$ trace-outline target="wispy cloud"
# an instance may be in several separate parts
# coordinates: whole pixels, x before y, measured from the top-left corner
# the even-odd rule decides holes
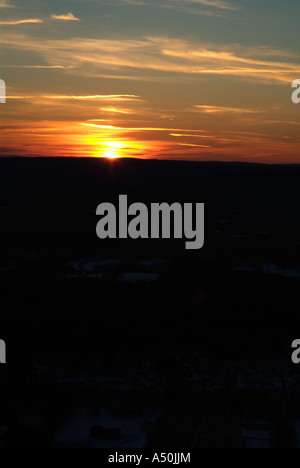
[[[75,67],[71,66],[53,65],[0,65],[0,68],[11,68],[30,69],[71,69]]]
[[[90,101],[115,101],[119,102],[128,101],[135,101],[139,100],[139,97],[135,95],[118,94],[108,95],[58,95],[51,94],[47,95],[13,95],[7,96],[8,99],[23,100],[35,100],[33,99],[40,100],[69,100]]]
[[[209,148],[212,146],[206,145],[202,145],[187,143],[176,143],[177,146],[193,147],[198,148]]]
[[[196,105],[195,105],[191,110],[195,112],[199,112],[211,114],[222,113],[244,114],[257,114],[261,112],[258,110],[239,108],[235,108],[219,106]]]
[[[110,95],[51,95],[45,96],[49,99],[62,100],[108,100],[123,101],[134,100],[139,99],[139,96],[134,95],[120,94],[114,94]]]
[[[102,110],[100,111],[111,113],[115,113],[124,114],[126,115],[134,113],[132,110],[128,109],[112,107],[104,107],[100,109]]]
[[[291,83],[300,73],[299,59],[288,53],[282,57],[274,55],[274,51],[270,48],[270,57],[266,47],[256,49],[265,57],[254,58],[247,47],[235,44],[226,46],[213,44],[206,44],[165,37],[150,37],[134,39],[127,39],[122,41],[110,39],[75,38],[63,40],[51,40],[39,41],[25,35],[18,35],[2,34],[0,40],[2,44],[21,50],[32,51],[40,54],[43,60],[50,65],[62,65],[76,68],[76,73],[85,76],[96,76],[103,75],[103,70],[119,70],[121,74],[127,69],[149,71],[188,74],[194,77],[198,75],[232,76],[236,78],[266,82]],[[291,58],[289,62],[285,61],[287,56]]]
[[[33,23],[31,24],[38,23],[43,23],[43,20],[39,19],[21,19],[23,20],[5,21],[0,21],[0,25],[17,25],[28,24]]]
[[[0,8],[15,8],[15,6],[7,2],[9,1],[6,0],[0,0]]]
[[[104,129],[113,130],[120,131],[120,130],[128,132],[164,132],[170,133],[175,132],[200,132],[203,130],[192,130],[179,128],[161,127],[142,127],[144,126],[137,127],[117,126],[113,125],[95,124],[100,121],[97,119],[92,119],[87,122],[81,122],[80,125],[90,127],[97,129],[101,129],[106,130]]]
[[[51,15],[51,18],[56,20],[69,21],[80,21],[80,19],[76,17],[70,12],[71,13],[60,15]]]
[[[230,2],[223,0],[151,0],[151,7],[183,7],[184,5],[203,6],[211,9],[232,10],[230,11],[241,9]],[[133,6],[149,6],[149,1],[145,0],[107,0],[106,4],[126,5]]]
[[[180,0],[181,4],[183,1],[184,3],[193,4],[204,5],[202,6],[210,7],[227,10],[237,10],[238,8],[234,5],[225,1],[220,0]],[[178,0],[177,0],[168,0],[177,4]]]

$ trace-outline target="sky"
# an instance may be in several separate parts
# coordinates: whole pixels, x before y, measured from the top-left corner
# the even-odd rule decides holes
[[[300,0],[46,0],[0,0],[0,78],[6,82],[6,104],[0,104],[0,155],[35,156],[85,156],[114,158],[123,157],[277,163],[300,163],[300,106],[292,102],[292,82],[300,77],[299,24]]]

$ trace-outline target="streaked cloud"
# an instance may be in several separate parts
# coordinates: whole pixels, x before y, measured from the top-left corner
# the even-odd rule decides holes
[[[208,145],[201,145],[189,143],[176,143],[176,145],[181,146],[189,147],[202,148],[209,148],[212,146]]]
[[[185,134],[177,133],[170,133],[170,136],[175,137],[177,137],[182,138],[180,137],[191,138],[191,137],[194,138],[211,138],[211,135],[203,135],[195,134],[183,133]]]
[[[251,109],[235,108],[220,106],[195,105],[191,110],[195,112],[201,112],[210,114],[221,113],[246,114],[256,114],[260,113],[260,111]]]
[[[43,20],[39,19],[22,19],[22,20],[4,21],[0,21],[0,25],[19,25],[26,24],[43,23]]]
[[[51,18],[56,20],[69,21],[80,21],[80,19],[76,17],[70,12],[71,13],[60,15],[51,15]]]
[[[149,37],[123,40],[103,39],[76,38],[61,40],[51,40],[39,41],[31,37],[19,35],[2,34],[0,42],[15,49],[31,51],[39,54],[50,65],[74,66],[76,73],[85,76],[97,77],[99,73],[103,76],[103,70],[118,70],[122,72],[126,69],[160,72],[188,74],[195,77],[203,75],[230,76],[245,80],[255,80],[259,82],[268,82],[291,83],[300,73],[300,66],[299,61],[290,56],[290,62],[286,61],[286,57],[273,56],[273,49],[270,49],[271,55],[265,59],[249,57],[249,47],[245,47],[236,44],[227,46],[215,44],[208,45],[201,43],[166,37]],[[269,52],[264,45],[263,51],[266,56]]]
[[[185,5],[183,4],[189,5],[209,8],[216,9],[232,11],[240,8],[230,2],[225,1],[221,0],[151,0],[151,7],[181,7]],[[109,4],[135,6],[149,6],[149,2],[146,0],[108,0],[104,3]]]
[[[54,100],[85,100],[83,101],[97,100],[123,101],[136,100],[140,97],[133,95],[124,95],[120,94],[112,95],[51,95],[53,94],[46,95],[42,95],[15,95],[7,96],[8,99],[29,100],[35,99]]]
[[[100,109],[102,110],[100,111],[111,113],[118,113],[128,115],[133,113],[133,111],[129,109],[120,108],[112,107],[105,107]]]
[[[140,132],[144,131],[151,132],[189,132],[189,130],[187,129],[178,128],[162,127],[142,127],[144,126],[135,127],[121,126],[107,125],[92,123],[88,123],[90,122],[94,122],[98,121],[94,119],[87,122],[81,122],[80,125],[85,126],[103,129],[118,130],[122,130],[136,132]],[[201,130],[198,131],[201,132]]]
[[[11,4],[6,0],[1,0],[0,3],[0,8],[15,8],[15,6]]]
[[[34,69],[71,69],[75,67],[71,66],[53,65],[1,65],[0,63],[0,68],[7,68]]]
[[[238,8],[234,5],[228,2],[220,0],[184,0],[180,0],[181,4],[182,2],[190,4],[202,5],[207,7],[211,7],[220,9],[229,10],[237,10]],[[171,2],[178,3],[178,0],[168,0]]]

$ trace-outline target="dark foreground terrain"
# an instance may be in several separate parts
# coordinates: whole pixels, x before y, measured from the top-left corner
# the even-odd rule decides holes
[[[8,364],[0,366],[0,443],[3,448],[20,447],[69,447],[80,448],[141,447],[179,449],[215,447],[300,447],[300,368],[291,362],[291,342],[300,337],[300,166],[265,166],[261,165],[120,160],[112,162],[93,159],[40,159],[0,158],[0,281],[0,338],[6,340]],[[199,251],[185,251],[183,241],[101,241],[96,236],[96,206],[105,201],[117,203],[119,194],[127,194],[130,202],[206,202],[205,247]]]

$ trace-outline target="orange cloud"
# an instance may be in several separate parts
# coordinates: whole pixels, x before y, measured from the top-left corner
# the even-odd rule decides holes
[[[39,41],[24,35],[16,35],[3,34],[0,39],[2,44],[18,49],[40,53],[42,58],[51,65],[74,66],[75,72],[81,76],[99,77],[104,75],[103,69],[123,72],[125,68],[145,70],[150,70],[155,72],[184,73],[195,77],[199,75],[232,76],[245,80],[255,80],[259,82],[268,82],[291,83],[300,73],[300,66],[295,56],[287,51],[286,55],[295,61],[285,61],[286,57],[280,60],[274,54],[274,50],[270,49],[270,55],[267,60],[256,59],[250,56],[249,47],[244,48],[239,45],[215,45],[205,46],[201,43],[194,43],[179,39],[163,37],[152,37],[122,40],[102,39],[76,38],[61,40],[53,40]],[[258,48],[258,56],[268,56],[267,47]]]
[[[256,114],[260,113],[260,111],[251,109],[235,108],[219,106],[196,105],[195,105],[191,110],[195,112],[212,113],[224,113],[245,114]]]
[[[50,95],[13,95],[7,96],[8,99],[25,100],[31,100],[35,101],[42,100],[77,100],[90,101],[96,100],[125,101],[134,101],[139,100],[139,97],[134,95],[124,95],[120,94],[114,95],[54,95],[48,94]]]
[[[0,68],[14,68],[33,69],[70,69],[75,68],[71,66],[53,65],[0,65]]]
[[[80,19],[76,17],[71,13],[67,13],[69,14],[61,15],[51,15],[51,18],[56,20],[69,21],[80,21]]]
[[[37,19],[22,19],[24,20],[8,21],[2,21],[1,20],[0,25],[17,25],[26,24],[33,23],[31,24],[38,23],[43,23],[43,20]]]
[[[0,3],[0,8],[15,8],[15,6],[8,3],[7,0],[1,0]]]
[[[101,111],[112,113],[128,114],[132,114],[134,112],[128,109],[125,109],[113,107],[104,107],[106,108],[101,108]]]

